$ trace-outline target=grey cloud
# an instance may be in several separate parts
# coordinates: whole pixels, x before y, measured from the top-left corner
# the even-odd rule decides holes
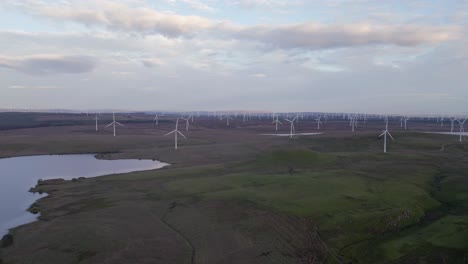
[[[208,19],[197,16],[185,16],[160,12],[148,7],[143,7],[135,8],[125,4],[106,0],[99,0],[89,5],[84,4],[76,6],[46,5],[38,5],[32,6],[30,11],[34,14],[55,19],[74,21],[89,26],[97,25],[104,26],[113,30],[141,32],[147,34],[157,33],[172,37],[177,37],[182,35],[187,36],[197,31],[205,29],[211,26],[213,22]],[[96,8],[97,4],[101,8]]]
[[[38,4],[29,6],[31,13],[49,18],[75,22],[90,26],[102,26],[112,30],[128,32],[137,32],[144,35],[160,34],[172,38],[186,37],[237,39],[248,41],[259,42],[268,46],[284,49],[302,48],[307,49],[323,49],[341,47],[347,47],[371,45],[386,45],[411,46],[435,43],[441,42],[457,38],[463,29],[457,26],[412,25],[405,24],[395,25],[349,24],[338,25],[311,23],[284,25],[272,25],[242,26],[227,22],[221,22],[198,16],[188,16],[159,12],[149,7],[133,7],[126,4],[105,0],[98,0],[100,8],[82,2],[70,5],[43,5]]]
[[[328,48],[388,44],[402,46],[411,46],[441,42],[457,38],[461,28],[454,26],[411,26],[407,25],[387,26],[374,26],[366,24],[328,25],[305,23],[296,25],[282,26],[261,26],[238,28],[232,30],[232,34],[239,38],[257,40],[261,42],[275,47],[287,49],[292,48],[304,48],[319,49]]]
[[[95,60],[92,58],[84,56],[70,56],[46,54],[38,54],[40,55],[35,55],[19,57],[4,56],[0,56],[0,67],[12,69],[25,73],[35,75],[58,73],[78,73],[89,72],[93,70],[97,64]]]
[[[144,66],[150,68],[156,67],[162,65],[163,63],[160,59],[154,58],[150,58],[152,59],[142,59],[141,61]]]

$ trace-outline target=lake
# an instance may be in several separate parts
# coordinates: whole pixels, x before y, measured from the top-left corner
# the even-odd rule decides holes
[[[0,236],[7,233],[8,229],[37,220],[37,216],[26,211],[29,206],[44,195],[30,193],[29,189],[35,186],[39,179],[46,179],[61,178],[69,180],[73,178],[84,177],[92,177],[137,171],[158,169],[168,165],[162,162],[149,160],[104,160],[96,159],[93,154],[78,155],[49,155],[18,157],[0,159]]]

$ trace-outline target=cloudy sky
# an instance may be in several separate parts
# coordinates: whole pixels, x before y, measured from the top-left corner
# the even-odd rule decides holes
[[[0,8],[0,108],[18,107],[84,109],[112,108],[142,110],[224,110],[315,111],[394,113],[442,113],[447,114],[468,113],[468,0],[158,0],[1,0]]]

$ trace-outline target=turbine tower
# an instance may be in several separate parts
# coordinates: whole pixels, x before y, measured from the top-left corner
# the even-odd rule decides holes
[[[404,116],[406,117],[403,117],[404,127],[405,130],[407,130],[407,122],[410,118],[408,116]]]
[[[295,118],[291,120],[289,119],[285,119],[286,121],[290,123],[290,138],[294,137],[293,136],[293,133],[295,133],[295,130],[294,123],[298,117],[297,115]]]
[[[95,121],[95,130],[98,131],[98,115],[96,112]]]
[[[153,120],[155,125],[158,126],[159,124],[159,118],[158,114],[156,114],[154,120]]]
[[[314,120],[317,121],[317,128],[319,131],[322,125],[321,118],[321,117],[322,116],[318,116],[318,118]]]
[[[355,115],[350,117],[349,116],[350,121],[350,125],[352,128],[352,132],[356,131],[355,130],[356,125],[357,127],[357,116]]]
[[[271,123],[275,123],[276,127],[276,131],[278,131],[278,124],[281,124],[282,126],[282,122],[280,122],[278,118],[280,117],[277,115],[276,114],[276,119]]]
[[[177,118],[176,123],[176,125],[175,130],[172,131],[164,135],[165,136],[172,134],[175,134],[175,150],[179,149],[178,148],[178,134],[179,134],[186,139],[187,139],[178,129],[179,118]]]
[[[379,138],[383,136],[384,136],[384,153],[387,153],[387,135],[394,141],[395,141],[394,138],[393,138],[388,130],[388,118],[386,121],[386,128],[380,136],[379,134]]]
[[[115,113],[112,113],[112,123],[108,124],[106,127],[112,126],[113,124],[114,128],[114,138],[115,136],[115,126],[116,124],[120,126],[125,126],[119,123],[120,122],[115,121]]]
[[[185,118],[183,117],[180,118],[186,121],[186,125],[185,130],[188,131],[189,127],[189,125],[190,117]]]
[[[455,119],[457,118],[452,117],[450,118],[451,126],[451,133],[453,133],[454,129],[454,122],[459,120]]]
[[[462,136],[464,132],[464,123],[465,123],[467,119],[465,118],[463,121],[459,120],[457,120],[460,126],[460,136],[459,141],[462,142]]]
[[[227,123],[227,127],[228,126],[230,125],[229,120],[233,120],[233,118],[228,115],[224,115],[226,116],[222,116],[221,119],[222,121],[222,119],[226,119]]]

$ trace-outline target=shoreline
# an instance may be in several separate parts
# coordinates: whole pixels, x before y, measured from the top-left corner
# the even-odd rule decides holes
[[[39,194],[41,196],[34,200],[24,211],[37,216],[32,220],[28,222],[10,227],[4,232],[0,232],[0,237],[12,235],[10,230],[39,221],[41,216],[43,209],[40,205],[40,200],[49,196],[55,191],[46,188],[50,186],[56,186],[66,184],[73,182],[82,182],[92,178],[104,177],[108,176],[138,172],[147,171],[160,170],[171,165],[172,164],[153,159],[136,159],[132,158],[124,159],[123,158],[117,159],[106,159],[103,155],[121,153],[117,151],[115,152],[104,152],[98,153],[94,152],[84,153],[62,154],[47,154],[25,155],[6,157],[0,158],[0,160],[19,158],[50,156],[92,155],[97,160],[107,161],[128,160],[142,161],[143,160],[155,162],[160,162],[161,167],[149,169],[126,171],[116,173],[104,174],[93,176],[84,177],[84,176],[67,179],[63,178],[37,179],[36,184],[30,188],[27,192],[35,195]]]

